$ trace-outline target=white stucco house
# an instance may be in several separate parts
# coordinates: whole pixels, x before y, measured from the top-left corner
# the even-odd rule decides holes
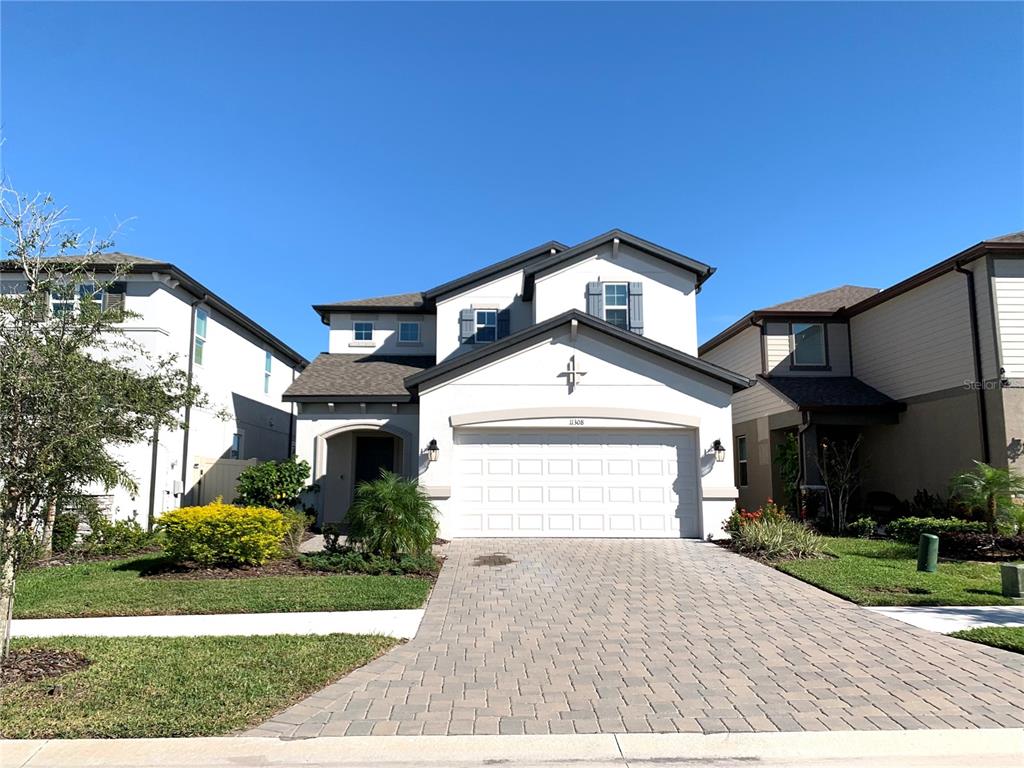
[[[50,310],[54,312],[74,311],[78,303],[88,300],[121,306],[132,314],[120,327],[127,341],[138,343],[154,360],[171,354],[208,398],[208,406],[187,409],[181,415],[184,428],[142,436],[137,443],[118,450],[139,486],[136,494],[124,489],[87,488],[82,490],[98,497],[101,506],[118,519],[134,518],[143,526],[167,509],[206,502],[219,493],[232,495],[237,475],[246,460],[285,459],[291,455],[294,441],[294,407],[281,402],[282,394],[309,361],[246,315],[173,264],[126,254],[110,253],[95,258],[88,268],[97,283],[79,285],[74,298],[53,297]],[[0,264],[0,291],[23,291],[18,265]],[[101,291],[101,286],[125,269],[129,270]]]
[[[424,292],[314,306],[329,331],[329,351],[318,356],[285,392],[284,401],[297,404],[296,453],[311,462],[321,522],[342,522],[357,484],[387,468],[418,479],[439,508],[442,537],[716,537],[737,496],[732,463],[715,447],[732,446],[731,395],[751,384],[748,378],[697,358],[696,295],[714,269],[678,253],[616,230],[571,247],[552,241]]]

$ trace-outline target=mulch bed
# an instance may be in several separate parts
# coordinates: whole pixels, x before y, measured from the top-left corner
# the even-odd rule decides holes
[[[191,580],[230,579],[253,578],[272,576],[307,576],[332,575],[326,572],[303,567],[295,560],[277,560],[258,566],[243,566],[231,567],[203,566],[195,563],[177,564],[169,562],[163,563],[155,563],[153,569],[142,573],[144,577],[152,579]]]
[[[0,669],[0,685],[13,685],[57,677],[88,667],[93,662],[78,652],[50,649],[30,648],[26,649],[12,650]]]

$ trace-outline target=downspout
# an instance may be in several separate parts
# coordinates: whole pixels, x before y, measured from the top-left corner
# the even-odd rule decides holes
[[[184,429],[182,453],[181,482],[181,499],[180,504],[184,502],[186,491],[188,468],[189,442],[191,411],[191,402],[187,402],[185,407],[184,420]],[[196,318],[198,305],[203,301],[205,297],[199,297],[190,304],[191,315],[188,348],[187,383],[187,387],[191,389],[193,381]]]
[[[294,456],[296,452],[295,442],[296,420],[296,405],[294,401],[289,404],[289,424],[288,447],[289,457]],[[292,383],[296,378],[296,371],[294,367],[292,369]]]
[[[147,530],[152,533],[155,514],[157,472],[159,444],[159,421],[156,421],[153,428],[149,493],[148,508]]]
[[[967,277],[968,300],[975,374],[978,390],[978,409],[981,431],[983,462],[987,464],[991,463],[991,453],[988,426],[987,403],[983,375],[976,301],[974,275],[973,271],[965,268],[960,264],[956,264],[953,269]]]

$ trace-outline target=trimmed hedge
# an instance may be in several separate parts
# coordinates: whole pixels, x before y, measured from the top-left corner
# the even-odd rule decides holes
[[[1024,533],[1013,536],[1003,536],[986,533],[960,532],[952,532],[940,536],[940,556],[956,559],[975,560],[1001,560],[1024,559]]]
[[[280,511],[261,507],[239,507],[218,501],[202,507],[186,507],[166,512],[160,517],[159,522],[166,535],[165,552],[177,562],[195,562],[202,565],[259,565],[282,554],[282,544],[291,524]]]
[[[977,521],[967,521],[956,519],[909,517],[903,517],[895,520],[886,527],[889,535],[898,540],[915,544],[919,539],[920,535],[925,533],[943,536],[952,533],[984,533],[987,529],[985,523]]]

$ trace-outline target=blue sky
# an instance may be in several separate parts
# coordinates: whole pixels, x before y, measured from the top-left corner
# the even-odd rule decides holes
[[[2,3],[2,168],[20,190],[51,192],[84,223],[106,229],[118,218],[135,217],[116,243],[120,250],[174,262],[310,357],[326,347],[326,330],[308,306],[320,302],[424,289],[552,238],[574,243],[617,226],[718,267],[699,299],[699,338],[706,339],[749,309],[845,283],[884,287],[979,240],[1024,227],[1024,5],[1007,3],[815,4],[571,4]]]

